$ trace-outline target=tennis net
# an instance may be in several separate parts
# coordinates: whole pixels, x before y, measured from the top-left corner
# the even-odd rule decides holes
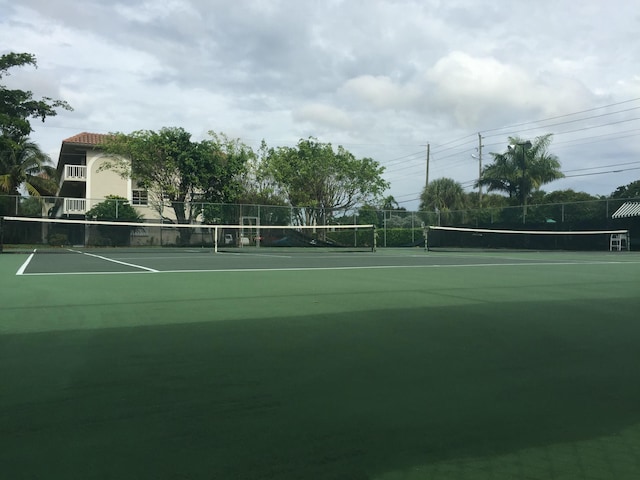
[[[528,230],[510,230],[429,226],[426,232],[426,244],[428,250],[447,249],[480,249],[547,250],[584,251],[611,250],[629,250],[629,230],[564,231]]]
[[[88,249],[123,248],[156,251],[161,248],[171,248],[186,251],[190,249],[209,249],[214,252],[232,251],[237,252],[249,252],[255,249],[275,249],[331,251],[375,251],[375,229],[373,225],[342,225],[308,226],[280,225],[273,226],[251,225],[225,225],[128,222],[20,217],[2,217],[0,221],[0,252],[26,252],[36,250],[42,252],[65,253],[70,247]]]

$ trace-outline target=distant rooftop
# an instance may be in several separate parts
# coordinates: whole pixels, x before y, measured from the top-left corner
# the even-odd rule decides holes
[[[69,143],[87,145],[98,145],[104,142],[110,135],[85,132],[83,132],[69,138],[63,140],[63,143]]]

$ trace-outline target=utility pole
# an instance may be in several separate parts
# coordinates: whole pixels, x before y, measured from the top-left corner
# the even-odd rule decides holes
[[[430,150],[430,144],[427,144],[426,166],[426,176],[425,187],[427,187],[429,183],[429,170]]]
[[[480,133],[478,133],[478,139],[479,143],[478,148],[479,172],[478,181],[478,205],[481,209],[482,201],[482,186],[480,182],[482,175],[482,137]]]

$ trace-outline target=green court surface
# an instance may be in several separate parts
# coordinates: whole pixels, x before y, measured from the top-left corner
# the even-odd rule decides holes
[[[640,256],[633,253],[427,253],[419,249],[351,254],[234,255],[205,252],[154,254],[133,252],[0,255],[0,470],[6,479],[373,479],[378,480],[457,479],[640,479]]]

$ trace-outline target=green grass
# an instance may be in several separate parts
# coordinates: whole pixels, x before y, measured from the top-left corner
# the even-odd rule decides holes
[[[640,264],[520,266],[285,272],[230,272],[22,277],[13,276],[24,256],[0,255],[2,315],[0,322],[0,464],[6,478],[89,479],[400,479],[640,479],[640,321]]]

